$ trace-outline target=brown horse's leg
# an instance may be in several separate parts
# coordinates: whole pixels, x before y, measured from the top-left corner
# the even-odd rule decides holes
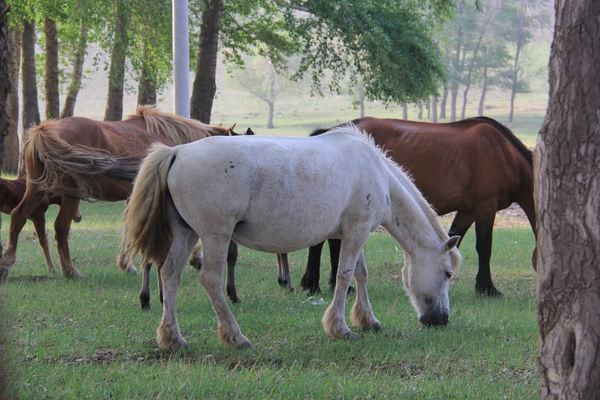
[[[228,296],[233,303],[238,303],[240,300],[238,296],[236,291],[235,280],[235,266],[237,261],[238,253],[238,246],[234,241],[230,241],[227,256],[227,278],[226,291]]]
[[[330,275],[329,284],[332,291],[335,289],[336,279],[339,262],[340,251],[341,247],[341,240],[337,239],[329,239],[328,242],[330,254],[331,273]],[[349,286],[349,294],[353,290],[352,286]]]
[[[490,264],[492,245],[492,235],[495,216],[495,211],[491,211],[486,214],[478,215],[475,222],[476,232],[476,248],[479,258],[479,267],[476,279],[475,289],[479,293],[493,297],[502,295],[502,293],[496,289],[492,281],[490,268]]]
[[[289,270],[288,253],[277,254],[278,262],[278,282],[281,287],[289,290],[290,291],[294,290],[292,286],[291,279],[291,275]]]
[[[38,238],[39,243],[42,248],[44,255],[48,271],[52,273],[56,272],[53,262],[51,258],[48,246],[48,242],[45,229],[45,217],[44,212],[40,209],[36,209],[36,211],[32,214],[31,219],[33,222]]]
[[[9,231],[9,239],[7,248],[0,261],[0,283],[5,282],[8,277],[8,272],[11,266],[15,263],[18,240],[18,236],[27,220],[35,209],[44,201],[44,193],[28,186],[24,195],[20,203],[11,211],[11,221]]]
[[[474,222],[474,217],[472,214],[458,211],[455,216],[452,223],[449,231],[447,236],[461,236],[457,247],[459,247],[467,231]]]
[[[68,278],[79,277],[83,275],[73,266],[68,244],[68,239],[71,222],[78,211],[79,199],[71,197],[63,196],[61,201],[60,210],[55,221],[55,228],[57,244],[63,275]]]
[[[535,207],[533,197],[531,193],[529,193],[522,197],[524,198],[518,200],[517,202],[526,214],[535,237],[537,238],[537,233],[536,229],[537,223],[535,211]],[[535,271],[537,271],[537,248],[534,249],[532,256],[532,266]]]
[[[307,264],[305,272],[301,280],[300,286],[304,290],[308,290],[310,295],[320,292],[321,290],[319,286],[320,274],[320,262],[321,254],[324,243],[325,242],[321,242],[309,248],[309,252]],[[336,266],[337,269],[337,263]]]
[[[150,301],[149,276],[152,264],[146,261],[142,268],[142,287],[139,296],[140,303],[142,310],[148,310],[150,307]]]

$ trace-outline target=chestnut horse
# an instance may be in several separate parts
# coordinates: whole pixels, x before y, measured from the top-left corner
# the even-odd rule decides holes
[[[111,201],[125,200],[129,195],[141,161],[152,143],[159,142],[171,146],[186,143],[214,135],[230,135],[230,129],[211,126],[172,114],[160,112],[150,106],[141,106],[131,118],[121,121],[100,121],[79,117],[71,117],[58,120],[49,120],[29,129],[23,152],[27,173],[26,189],[23,198],[11,213],[11,222],[7,249],[0,262],[0,282],[7,280],[9,269],[15,262],[18,236],[25,222],[50,193],[60,198],[60,210],[55,221],[56,239],[63,276],[74,277],[82,275],[73,265],[69,251],[68,238],[71,222],[77,213],[80,200],[93,198],[98,200]]]
[[[476,278],[475,288],[477,292],[491,296],[501,295],[492,282],[490,263],[492,244],[492,232],[496,212],[516,203],[523,209],[535,234],[536,219],[534,210],[532,153],[507,127],[490,118],[478,117],[450,123],[431,123],[367,117],[351,121],[359,128],[370,134],[377,145],[381,146],[394,161],[403,166],[412,177],[414,182],[439,215],[457,211],[448,234],[462,237],[475,221],[476,247],[479,258],[479,268]],[[300,285],[312,293],[319,290],[319,266],[323,242],[310,248],[306,271]],[[330,286],[334,286],[340,245],[335,239],[329,241],[332,264]],[[316,130],[313,135],[322,133],[327,130]]]
[[[32,212],[29,218],[33,223],[38,239],[39,243],[42,248],[46,264],[49,272],[55,272],[55,268],[49,252],[48,243],[45,228],[45,213],[51,203],[60,205],[61,198],[57,196],[49,196]],[[9,179],[0,178],[0,212],[8,214],[19,204],[25,192],[26,184],[26,178],[23,176],[13,180]],[[73,219],[76,223],[81,220],[81,215],[77,212]],[[0,244],[0,254],[2,248]]]

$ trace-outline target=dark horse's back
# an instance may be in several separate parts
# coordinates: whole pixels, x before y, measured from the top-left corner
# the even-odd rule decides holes
[[[356,126],[370,134],[377,144],[385,148],[391,158],[407,170],[427,199],[440,214],[458,210],[473,212],[487,202],[497,210],[505,208],[514,202],[530,203],[532,209],[533,179],[531,153],[508,129],[494,120],[482,117],[449,123],[440,124],[391,119],[382,119],[367,117],[352,121]]]

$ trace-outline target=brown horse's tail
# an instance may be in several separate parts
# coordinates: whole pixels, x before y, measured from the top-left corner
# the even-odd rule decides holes
[[[153,260],[160,263],[165,259],[171,245],[172,237],[167,215],[170,198],[167,185],[167,176],[176,154],[176,149],[157,143],[151,147],[151,151],[143,161],[138,174],[135,180],[132,192],[125,209],[125,230],[122,244],[123,250],[131,252],[132,256],[139,252],[145,260]]]
[[[61,192],[77,198],[87,199],[92,196],[95,183],[94,178],[100,175],[132,182],[136,175],[141,160],[137,157],[125,156],[116,156],[107,151],[91,147],[72,145],[60,137],[60,120],[50,120],[29,129],[24,146],[23,156],[27,171],[29,180],[44,190],[51,192]]]

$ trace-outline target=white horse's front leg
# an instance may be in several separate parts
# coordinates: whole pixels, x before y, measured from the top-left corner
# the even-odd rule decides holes
[[[355,277],[357,284],[357,291],[356,299],[351,312],[351,320],[353,325],[365,330],[372,330],[376,332],[380,330],[380,323],[375,316],[372,309],[368,295],[367,287],[368,273],[366,262],[363,249],[359,255],[355,273]]]
[[[222,238],[221,240],[217,239],[208,239],[204,241],[204,257],[203,264],[200,274],[200,282],[204,287],[210,299],[218,319],[217,333],[221,341],[228,346],[237,347],[246,347],[250,346],[250,342],[242,333],[239,326],[229,308],[226,302],[223,290],[223,271],[226,263],[230,238]]]
[[[364,233],[359,230],[351,236],[347,234],[342,240],[340,258],[336,279],[336,283],[333,300],[325,312],[322,321],[325,332],[330,336],[334,338],[349,338],[352,333],[347,324],[345,318],[345,305],[347,292],[352,280],[358,257],[368,236],[368,230]]]

